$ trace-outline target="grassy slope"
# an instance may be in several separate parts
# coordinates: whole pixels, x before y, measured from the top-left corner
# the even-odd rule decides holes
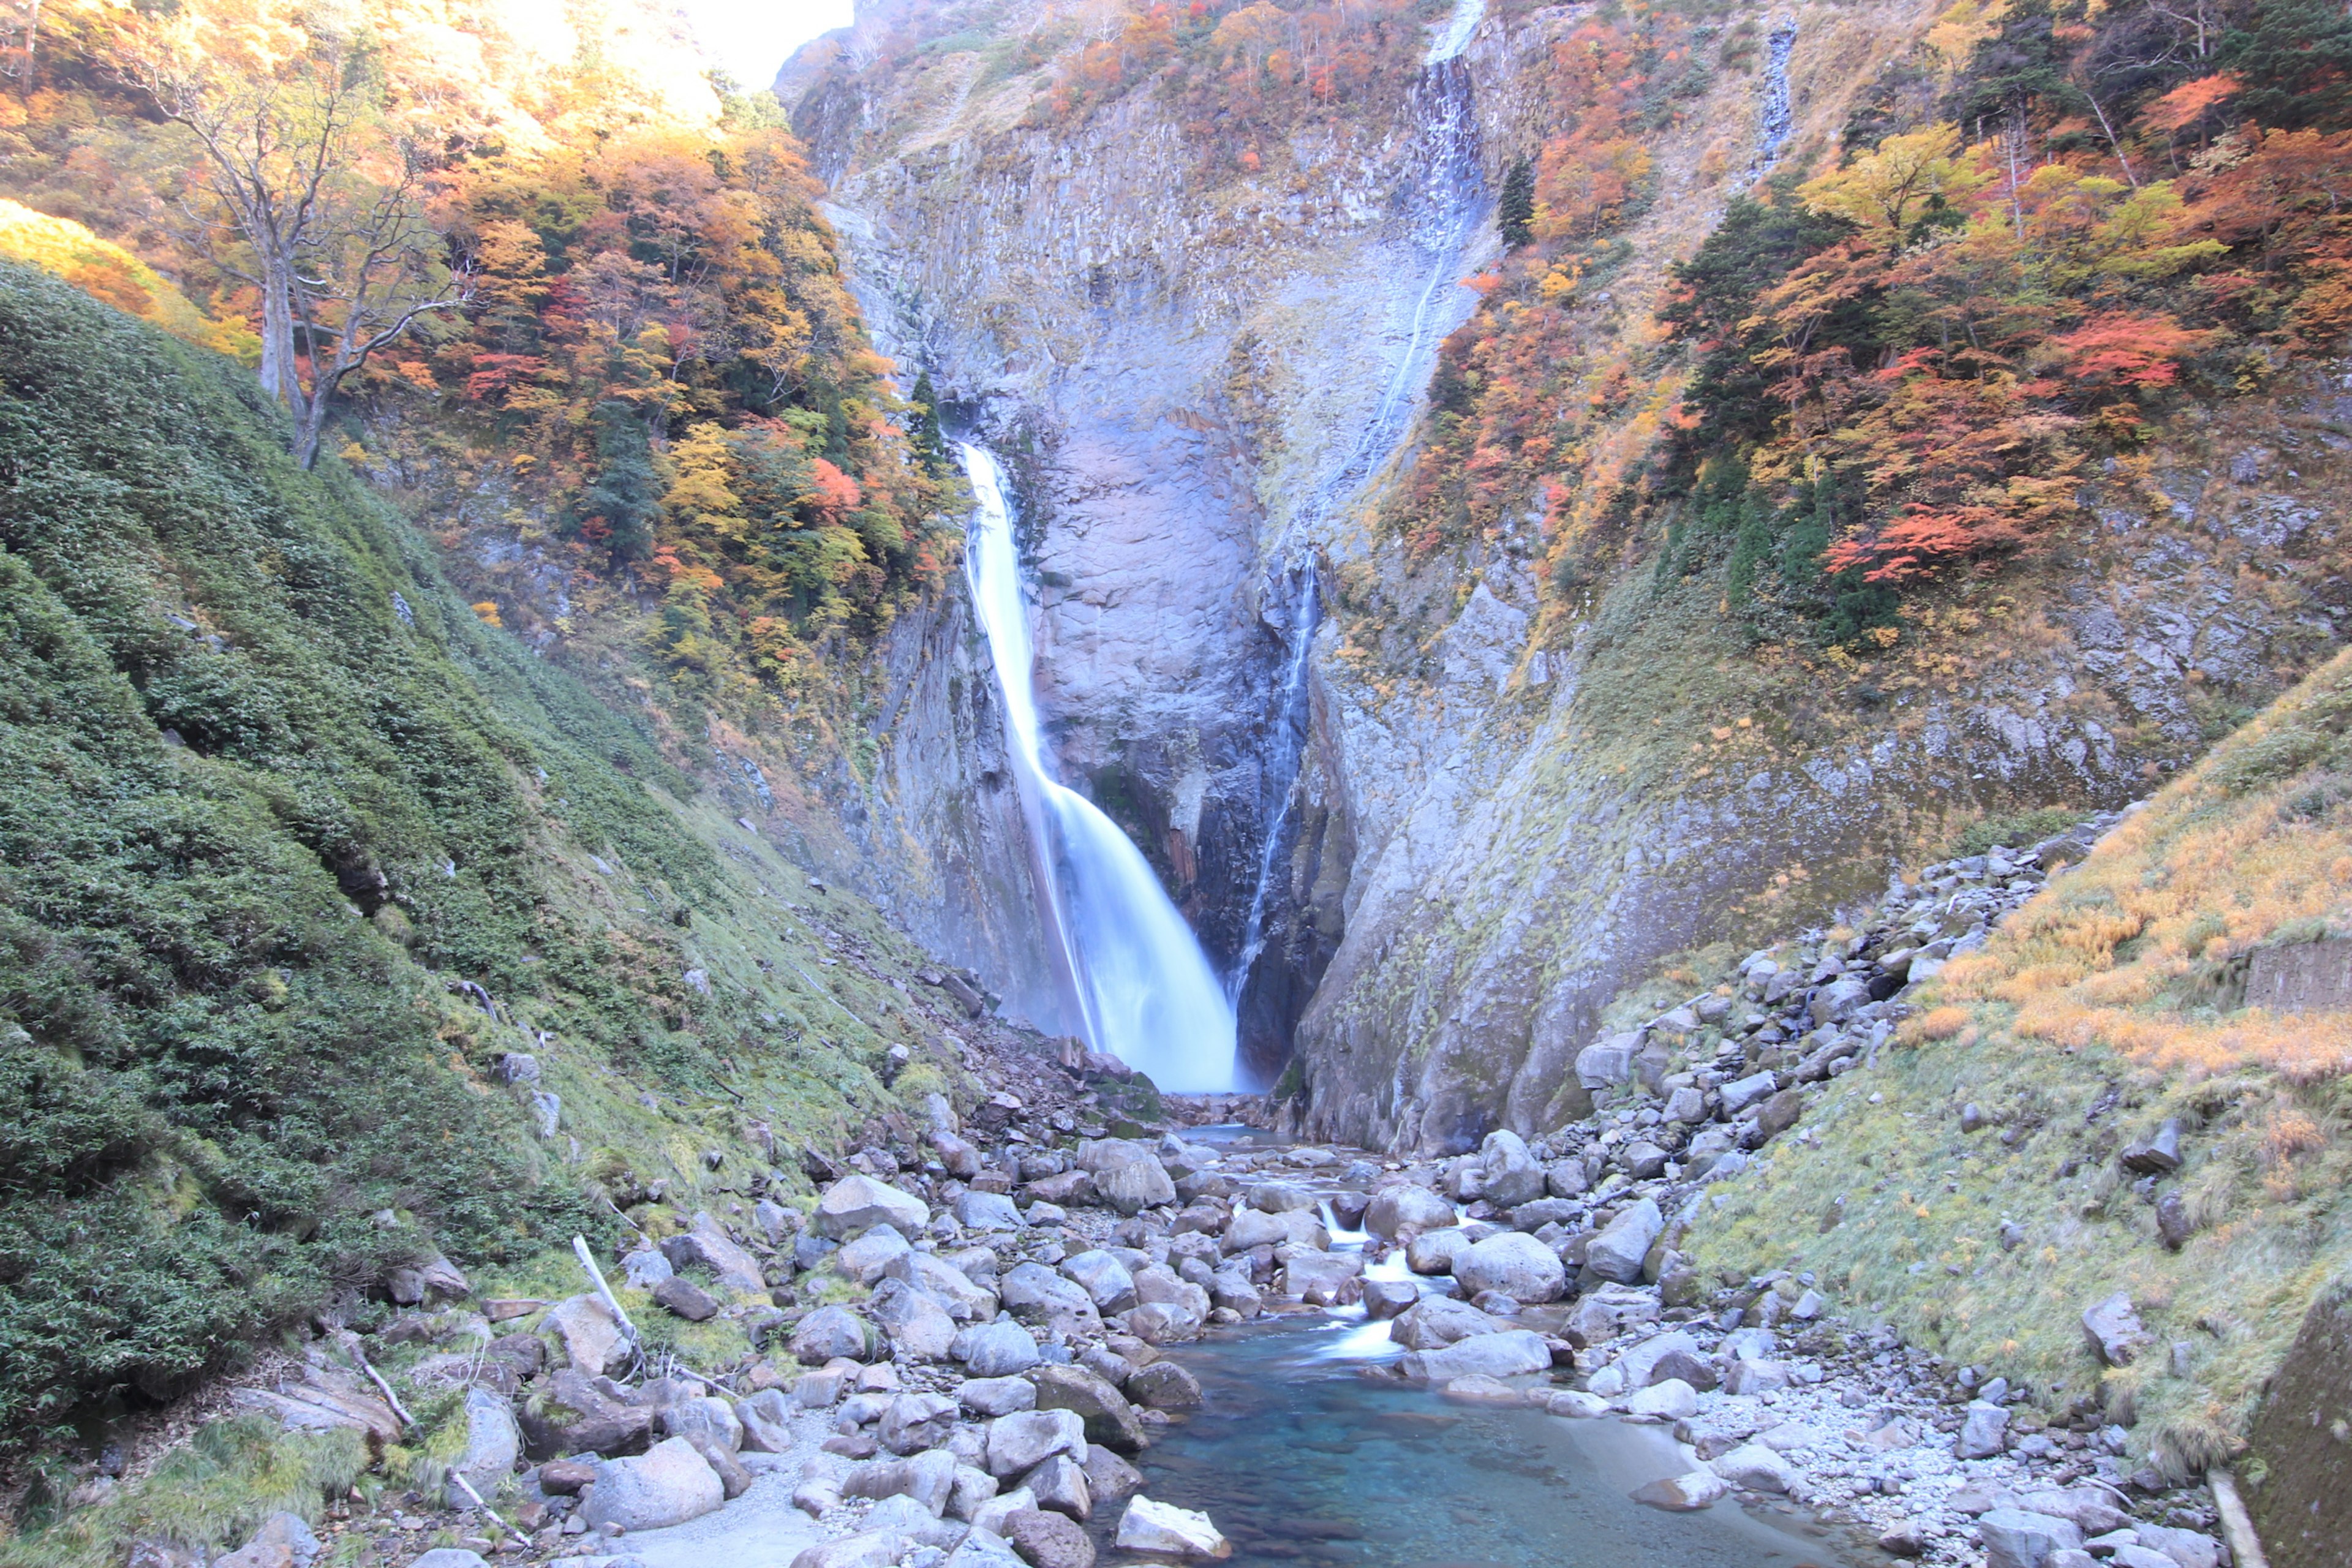
[[[2239,1005],[2245,957],[2258,948],[2352,929],[2352,652],[2314,673],[2112,834],[2085,862],[2021,910],[1979,953],[1953,963],[1878,1069],[1841,1079],[1805,1123],[1819,1142],[1783,1141],[1705,1213],[1695,1239],[1701,1263],[1744,1272],[1776,1266],[1817,1271],[1850,1308],[1882,1317],[1952,1357],[2028,1381],[2050,1414],[2092,1395],[2138,1416],[2137,1444],[2175,1473],[2191,1473],[2237,1448],[2255,1405],[2316,1294],[2352,1273],[2352,1212],[2343,1198],[2352,1163],[2352,1015],[2276,1016]],[[2129,1289],[2156,1343],[2126,1368],[2102,1371],[2090,1355],[2079,1314],[2116,1289]],[[2157,1190],[2139,1192],[2116,1154],[2170,1116],[2181,1121],[2186,1167]],[[2159,1243],[2154,1200],[2176,1186],[2198,1230],[2177,1253]],[[1965,1135],[1958,1112],[1974,1101],[1993,1124]],[[2187,1345],[2187,1376],[2171,1373],[2174,1342]],[[2022,1228],[2020,1246],[1999,1244],[2004,1221]]]
[[[918,957],[861,905],[804,889],[795,868],[702,805],[640,734],[467,612],[418,541],[345,474],[296,470],[248,376],[37,273],[0,268],[0,1420],[26,1437],[92,1398],[166,1394],[341,1289],[369,1288],[391,1261],[438,1247],[474,1270],[521,1275],[575,1229],[617,1225],[589,1179],[623,1196],[667,1178],[671,1205],[634,1211],[652,1227],[767,1175],[762,1121],[784,1147],[839,1132],[890,1100],[875,1072],[890,1044],[925,1038],[888,978]],[[532,1049],[562,1102],[562,1132],[541,1142],[525,1094],[497,1084],[499,1057]],[[499,1018],[448,988],[460,977],[499,998]]]

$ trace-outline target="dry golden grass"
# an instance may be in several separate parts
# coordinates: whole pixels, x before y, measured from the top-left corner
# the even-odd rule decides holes
[[[1848,1310],[1893,1321],[1913,1339],[2025,1384],[2051,1416],[2086,1407],[2135,1417],[2134,1449],[2179,1477],[2231,1454],[2315,1294],[2352,1274],[2352,1218],[2339,1200],[2352,1178],[2352,1012],[2284,1016],[2242,1006],[2247,956],[2259,947],[2352,930],[2352,652],[2320,669],[2108,836],[2092,855],[1929,984],[1881,1068],[1832,1084],[1805,1120],[1814,1142],[1781,1142],[1708,1207],[1688,1243],[1701,1268],[1813,1269]],[[2186,1344],[2189,1373],[2174,1375],[2169,1353],[2105,1372],[2090,1360],[2078,1320],[2084,1308],[2118,1289],[2130,1291],[2160,1345]],[[2118,1167],[2122,1145],[2179,1118],[2187,1163],[2172,1184],[2196,1232],[2175,1252],[2158,1239],[2154,1190]],[[1959,1131],[1959,1107],[1977,1102],[2010,1136]],[[1842,1220],[1824,1232],[1787,1222],[1838,1203]],[[2021,1226],[2030,1244],[2007,1250],[1996,1244],[2004,1224]]]

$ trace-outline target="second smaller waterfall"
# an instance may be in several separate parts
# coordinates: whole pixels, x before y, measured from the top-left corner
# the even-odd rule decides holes
[[[1234,1010],[1196,939],[1134,843],[1091,802],[1058,783],[1043,744],[1033,684],[1034,656],[1003,474],[992,454],[965,443],[960,452],[978,505],[967,538],[967,571],[977,615],[986,637],[1005,710],[1007,742],[1036,853],[1042,896],[1089,1044],[1147,1073],[1162,1090],[1217,1092],[1234,1088],[1236,1026]]]

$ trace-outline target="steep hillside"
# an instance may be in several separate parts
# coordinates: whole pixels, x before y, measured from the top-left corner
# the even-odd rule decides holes
[[[28,1437],[101,1400],[119,1412],[177,1393],[280,1324],[378,1313],[387,1270],[444,1254],[466,1270],[520,1269],[574,1235],[677,1226],[695,1209],[803,1184],[797,1152],[892,1106],[886,1052],[904,1046],[900,1089],[920,1095],[961,1076],[950,1035],[904,983],[919,956],[865,905],[819,887],[737,813],[702,800],[640,731],[477,617],[448,587],[423,541],[331,460],[306,474],[288,457],[286,424],[236,363],[185,346],[47,277],[11,265],[0,276],[0,588],[7,677],[0,701],[0,1420]]]
[[[2352,994],[2343,984],[2352,910],[2352,655],[2338,655],[2107,835],[2084,860],[1920,988],[1917,1011],[1869,1070],[1833,1079],[1804,1115],[1802,1136],[1778,1141],[1747,1174],[1697,1206],[1691,1250],[1702,1269],[1801,1271],[1949,1360],[2005,1375],[2053,1416],[2102,1407],[2174,1475],[2191,1475],[2235,1453],[2312,1305],[2343,1286],[2352,1267],[2352,1232],[2344,1203]],[[2124,1292],[2136,1338],[2103,1358],[2085,1335],[2085,1313]]]

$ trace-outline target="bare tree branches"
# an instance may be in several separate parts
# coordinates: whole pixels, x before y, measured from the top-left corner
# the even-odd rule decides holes
[[[423,214],[417,150],[383,126],[363,52],[352,38],[308,34],[288,14],[268,18],[279,48],[246,58],[205,47],[185,12],[170,19],[135,24],[121,42],[121,74],[192,138],[194,158],[182,207],[194,228],[187,237],[225,274],[250,284],[259,298],[262,387],[295,415],[297,457],[310,466],[333,400],[346,378],[428,316],[463,302],[467,279],[446,263],[446,245]]]

